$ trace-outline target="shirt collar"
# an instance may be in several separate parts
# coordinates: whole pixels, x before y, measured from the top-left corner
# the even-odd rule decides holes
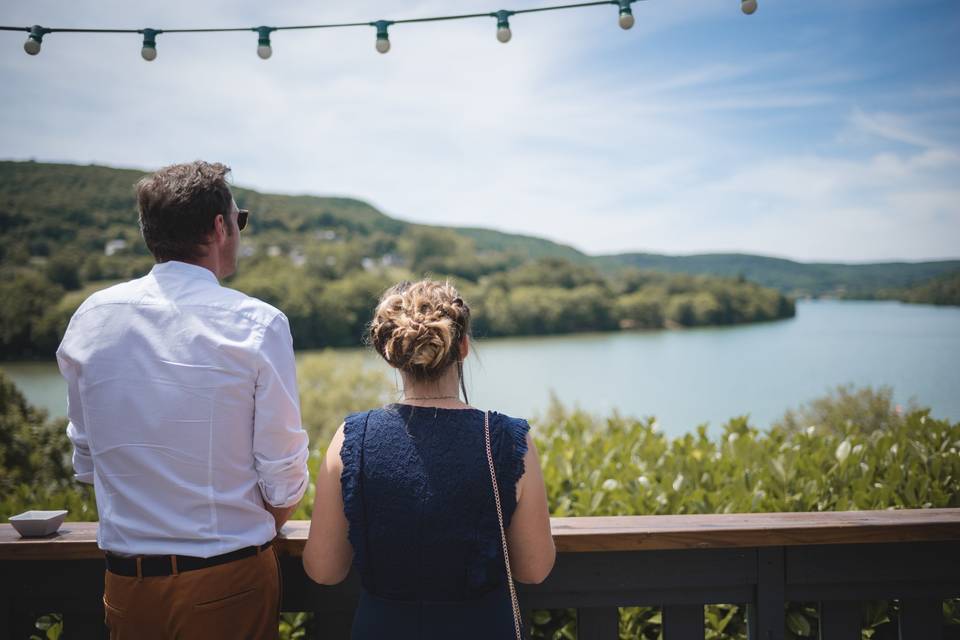
[[[196,279],[205,279],[217,284],[220,284],[215,274],[207,268],[200,266],[183,262],[171,260],[166,262],[155,264],[151,271],[152,275],[163,275],[170,274],[185,278]]]

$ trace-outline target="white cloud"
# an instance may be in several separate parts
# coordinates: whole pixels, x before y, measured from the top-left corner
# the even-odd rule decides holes
[[[865,133],[877,136],[884,139],[920,147],[930,148],[938,146],[937,142],[932,138],[915,130],[911,125],[908,118],[896,114],[886,113],[866,113],[858,108],[853,111],[850,119],[853,127]]]

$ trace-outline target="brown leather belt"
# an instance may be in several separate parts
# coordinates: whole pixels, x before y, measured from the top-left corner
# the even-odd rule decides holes
[[[272,545],[272,540],[262,545],[247,547],[223,554],[206,558],[176,555],[167,555],[124,557],[106,552],[106,560],[107,570],[118,575],[132,577],[153,577],[175,575],[173,574],[216,566],[253,556],[267,549]]]

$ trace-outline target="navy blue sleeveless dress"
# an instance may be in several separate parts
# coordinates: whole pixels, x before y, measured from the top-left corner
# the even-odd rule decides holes
[[[484,441],[484,412],[474,409],[444,409],[395,404],[346,417],[344,431],[341,485],[356,571],[360,574],[363,590],[351,633],[354,640],[511,639],[515,634],[493,493]],[[491,443],[506,527],[516,507],[516,485],[523,473],[528,425],[526,421],[490,412]]]

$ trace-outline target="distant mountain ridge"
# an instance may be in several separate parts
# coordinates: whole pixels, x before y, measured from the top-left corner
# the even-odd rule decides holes
[[[630,267],[663,272],[699,274],[739,277],[795,295],[835,295],[871,298],[883,290],[908,288],[960,270],[960,260],[857,264],[809,263],[751,254],[723,253],[680,256],[642,253],[591,256],[573,247],[537,237],[475,227],[442,227],[472,241],[478,252],[513,252],[532,258],[561,258],[579,264],[591,264],[607,271]],[[136,218],[132,186],[145,172],[101,166],[10,161],[0,161],[0,231],[9,243],[24,243],[28,246],[55,238],[87,240],[86,245],[102,247],[104,232],[128,227]],[[269,235],[270,231],[307,233],[332,227],[359,234],[399,234],[421,225],[390,217],[360,199],[315,196],[270,194],[239,187],[233,188],[239,204],[254,211],[259,231]]]
[[[605,269],[628,266],[664,272],[720,275],[731,277],[741,277],[794,295],[832,295],[873,298],[881,290],[911,287],[946,274],[960,271],[960,260],[949,260],[918,262],[893,262],[858,264],[830,263],[807,263],[781,258],[747,254],[725,253],[676,256],[642,253],[627,253],[595,257],[598,266]]]

